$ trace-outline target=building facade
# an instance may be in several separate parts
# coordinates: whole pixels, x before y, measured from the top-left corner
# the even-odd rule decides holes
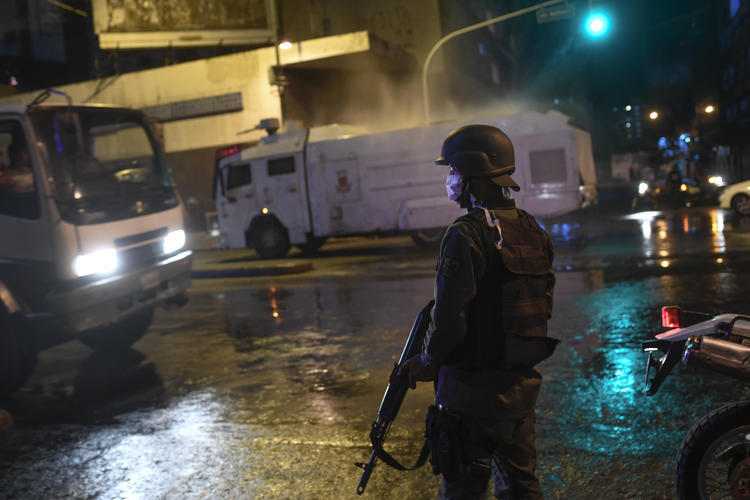
[[[271,39],[256,38],[224,44],[217,29],[230,14],[231,1],[172,0],[173,10],[159,10],[153,1],[71,0],[65,3],[70,10],[42,0],[11,0],[0,19],[0,28],[9,40],[19,40],[1,50],[6,88],[27,91],[0,98],[0,102],[30,102],[38,92],[29,90],[52,86],[69,94],[76,103],[105,103],[141,109],[158,121],[162,140],[194,228],[205,227],[204,213],[214,211],[211,189],[217,153],[254,143],[266,132],[254,129],[261,119],[274,117],[305,127],[338,122],[351,123],[376,131],[423,124],[421,73],[426,54],[444,34],[520,7],[520,0],[452,2],[441,0],[354,2],[347,0],[253,0],[264,15],[243,17],[265,20],[271,29]],[[457,39],[437,53],[428,70],[431,112],[435,120],[456,118],[509,94],[517,82],[518,25],[497,25]],[[14,86],[9,85],[15,67],[7,61],[23,63]],[[172,31],[154,34],[154,27],[163,26]],[[222,10],[207,14],[206,5]],[[280,41],[290,42],[284,50],[277,47]],[[202,43],[220,37],[211,47]],[[52,59],[49,65],[42,64],[46,56]],[[206,26],[196,23],[206,17]]]

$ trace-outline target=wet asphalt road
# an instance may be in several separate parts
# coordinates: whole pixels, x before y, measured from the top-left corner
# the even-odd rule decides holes
[[[360,471],[352,465],[369,457],[368,434],[390,371],[416,313],[431,297],[435,253],[415,249],[406,238],[385,240],[341,241],[324,246],[311,272],[290,276],[195,281],[186,307],[177,311],[159,311],[151,331],[128,352],[107,358],[73,341],[42,353],[36,374],[12,400],[0,403],[14,416],[17,430],[0,438],[0,498],[354,498]],[[537,410],[538,471],[548,498],[672,498],[672,474],[676,450],[689,426],[712,408],[748,396],[747,389],[732,380],[679,367],[654,398],[642,394],[645,359],[639,343],[659,332],[659,307],[667,303],[710,312],[749,312],[746,299],[750,284],[750,222],[712,208],[661,213],[576,215],[543,222],[555,240],[558,285],[551,334],[563,341],[555,355],[540,366],[545,378]],[[404,461],[413,461],[419,449],[425,410],[431,399],[431,384],[423,384],[407,396],[386,448]],[[379,465],[365,492],[369,498],[434,498],[439,481],[427,468],[403,474]]]

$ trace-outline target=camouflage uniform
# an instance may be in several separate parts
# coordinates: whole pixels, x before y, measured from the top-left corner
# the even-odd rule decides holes
[[[434,292],[436,302],[433,311],[434,328],[426,336],[423,351],[425,361],[439,370],[436,385],[436,403],[443,413],[456,417],[460,455],[460,478],[444,476],[442,491],[447,498],[484,498],[492,470],[494,470],[495,496],[499,498],[542,498],[541,488],[535,475],[534,412],[542,377],[534,366],[552,353],[557,341],[547,337],[547,321],[551,315],[553,290],[555,280],[552,268],[553,250],[549,236],[527,212],[516,208],[513,200],[504,200],[486,208],[500,221],[503,241],[497,249],[498,230],[487,225],[483,208],[476,208],[453,223],[448,229],[441,246]]]

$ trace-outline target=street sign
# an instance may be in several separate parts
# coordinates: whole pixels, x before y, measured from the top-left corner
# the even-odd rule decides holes
[[[575,5],[566,3],[561,5],[556,5],[549,7],[538,9],[536,12],[536,18],[538,23],[552,22],[553,21],[568,19],[574,17],[575,13]]]

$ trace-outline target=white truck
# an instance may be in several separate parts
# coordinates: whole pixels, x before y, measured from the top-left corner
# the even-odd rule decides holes
[[[270,133],[257,144],[218,162],[214,188],[220,232],[220,246],[226,248],[254,248],[262,258],[282,258],[294,244],[304,251],[315,251],[330,236],[407,233],[421,246],[438,243],[444,230],[463,211],[447,198],[445,187],[446,168],[434,164],[444,139],[452,130],[470,123],[483,123],[499,127],[509,135],[515,147],[516,169],[513,177],[522,189],[514,194],[518,206],[540,217],[556,215],[577,209],[596,200],[596,181],[590,135],[586,132],[569,125],[563,116],[528,112],[487,120],[453,122],[371,134],[357,128],[338,124],[276,134],[272,127],[265,127]],[[263,120],[268,124],[279,125],[277,120]]]
[[[77,337],[95,350],[126,349],[147,331],[156,305],[179,306],[187,302],[186,292],[191,282],[192,255],[186,246],[182,206],[171,181],[164,156],[143,114],[129,109],[102,106],[42,105],[46,92],[29,105],[0,105],[0,230],[4,236],[0,241],[0,399],[24,384],[34,369],[39,351]]]

